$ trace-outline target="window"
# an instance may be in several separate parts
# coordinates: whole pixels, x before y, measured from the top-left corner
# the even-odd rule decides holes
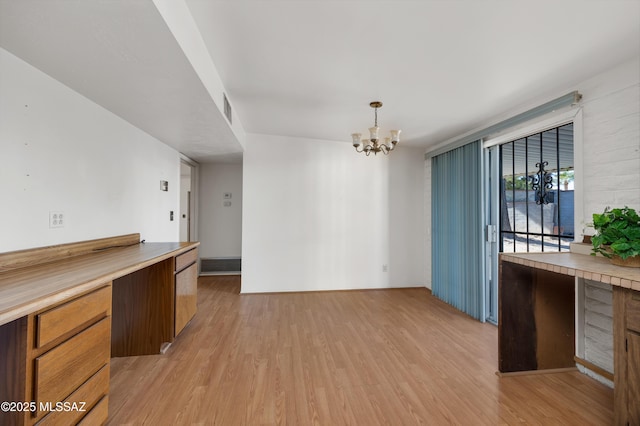
[[[499,251],[504,252],[524,252],[569,251],[569,244],[574,239],[574,208],[573,122],[500,145],[500,228]]]

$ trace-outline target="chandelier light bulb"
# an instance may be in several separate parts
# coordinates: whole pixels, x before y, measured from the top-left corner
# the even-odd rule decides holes
[[[373,142],[377,141],[378,139],[379,126],[375,126],[370,128],[369,127],[370,136],[370,140]]]
[[[394,145],[399,142],[399,135],[401,132],[401,130],[392,130],[390,131],[391,137],[391,141]]]

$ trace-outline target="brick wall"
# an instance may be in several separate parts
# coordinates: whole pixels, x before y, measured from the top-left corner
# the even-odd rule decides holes
[[[583,162],[584,178],[582,189],[584,197],[584,222],[589,223],[592,219],[592,214],[602,212],[606,206],[629,206],[640,210],[640,58],[615,68],[576,87],[583,95],[583,129],[584,157]]]

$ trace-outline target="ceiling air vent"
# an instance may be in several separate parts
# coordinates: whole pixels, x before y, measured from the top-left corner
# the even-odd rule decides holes
[[[224,113],[230,124],[232,124],[232,109],[230,104],[225,93],[223,93],[224,101]]]

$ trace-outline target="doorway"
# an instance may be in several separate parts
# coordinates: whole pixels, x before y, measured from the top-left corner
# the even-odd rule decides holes
[[[196,164],[185,159],[181,159],[180,168],[180,200],[179,223],[179,241],[193,241],[197,240],[196,233],[196,223],[195,219],[196,201]]]

